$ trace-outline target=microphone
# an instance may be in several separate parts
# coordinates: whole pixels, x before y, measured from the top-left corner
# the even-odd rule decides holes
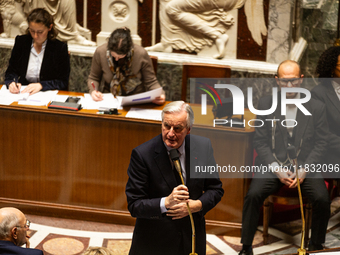
[[[179,153],[177,149],[172,149],[168,152],[170,153],[170,157],[178,173],[179,174],[183,185],[185,185],[184,182],[182,175],[182,171],[180,162],[179,157]]]
[[[171,149],[169,152],[171,160],[172,160],[177,171],[180,176],[182,184],[185,185],[183,179],[181,166],[179,158],[179,153],[177,149]],[[197,253],[195,253],[196,235],[195,231],[195,227],[193,218],[192,213],[190,209],[188,202],[186,205],[187,205],[188,212],[190,219],[192,231],[192,252],[188,255],[197,255]]]
[[[289,158],[290,161],[293,165],[296,173],[297,183],[298,192],[300,205],[301,215],[302,223],[301,240],[301,244],[299,249],[298,250],[298,255],[304,255],[306,254],[306,250],[304,248],[304,244],[305,226],[305,222],[303,208],[303,204],[301,191],[299,178],[298,174],[297,161],[297,156],[295,146],[291,145],[287,148],[287,151]]]

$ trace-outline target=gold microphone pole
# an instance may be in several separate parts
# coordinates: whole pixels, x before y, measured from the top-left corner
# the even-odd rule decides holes
[[[170,155],[176,169],[180,177],[182,184],[185,185],[182,174],[181,169],[181,167],[178,159],[179,159],[178,151],[175,149],[170,151]],[[190,219],[192,231],[192,252],[188,255],[197,255],[199,254],[195,253],[195,233],[195,229],[193,217],[189,206],[188,202],[186,203]],[[176,155],[177,160],[174,160],[175,157],[174,154],[178,154]]]
[[[298,173],[297,158],[296,153],[295,146],[289,146],[287,149],[290,160],[293,162],[294,168],[296,173],[297,183],[298,192],[300,205],[301,215],[302,222],[301,241],[300,248],[296,251],[298,251],[298,255],[306,255],[306,251],[304,247],[305,226],[305,221],[303,207],[303,202]]]

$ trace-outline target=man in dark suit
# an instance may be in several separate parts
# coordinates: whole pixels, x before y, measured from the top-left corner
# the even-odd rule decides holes
[[[130,255],[160,255],[188,255],[191,251],[192,230],[186,203],[188,203],[193,216],[196,232],[196,252],[201,255],[206,254],[206,236],[204,215],[220,201],[223,194],[222,184],[217,175],[206,178],[194,178],[190,176],[195,166],[216,166],[210,139],[189,134],[194,120],[191,107],[183,101],[176,101],[165,106],[162,112],[162,134],[135,148],[132,152],[128,173],[129,179],[126,186],[126,192],[129,210],[132,216],[137,218],[130,251]],[[185,185],[181,185],[181,181],[175,179],[180,175],[173,169],[169,154],[170,149],[177,149],[180,154],[180,159]]]
[[[0,254],[9,255],[9,254],[26,255],[43,255],[42,251],[37,249],[33,249],[29,248],[30,244],[27,234],[27,230],[29,229],[30,222],[26,218],[24,214],[18,209],[9,207],[5,207],[0,209]],[[26,248],[20,247],[26,243]]]
[[[239,255],[248,255],[253,254],[252,247],[252,243],[257,227],[261,207],[265,199],[271,194],[276,192],[284,185],[294,189],[297,185],[297,179],[295,173],[284,168],[284,166],[290,167],[290,160],[287,153],[287,146],[294,145],[297,152],[297,157],[299,176],[302,192],[312,204],[312,233],[309,245],[309,250],[318,250],[323,249],[330,211],[330,201],[324,181],[320,173],[312,173],[307,171],[320,162],[325,154],[327,147],[328,128],[325,111],[325,106],[319,101],[312,99],[303,105],[312,115],[306,115],[293,104],[287,104],[286,109],[286,115],[281,115],[281,100],[278,100],[278,106],[274,113],[264,116],[256,116],[265,123],[260,127],[256,128],[253,144],[258,156],[256,160],[257,165],[271,167],[272,172],[259,173],[255,173],[244,202],[242,220],[242,234],[241,243],[244,245]],[[300,72],[300,66],[294,61],[287,60],[281,63],[278,68],[278,73],[276,80],[281,89],[285,87],[300,87],[303,76]],[[266,110],[271,108],[272,104],[272,96],[268,96],[260,99],[258,107],[258,110]],[[300,93],[289,92],[285,94],[287,99],[300,99]],[[280,119],[277,121],[266,121],[266,119]],[[294,120],[298,123],[295,127]],[[287,124],[283,126],[282,121]],[[277,97],[280,98],[280,92]]]

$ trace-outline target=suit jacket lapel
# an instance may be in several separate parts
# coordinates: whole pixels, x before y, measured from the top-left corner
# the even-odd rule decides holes
[[[176,181],[176,180],[170,159],[166,148],[164,144],[161,135],[157,146],[155,148],[155,155],[154,157],[158,170],[171,190],[178,185]]]
[[[333,87],[331,82],[329,82],[328,86],[324,86],[326,87],[326,94],[329,99],[335,107],[339,112],[340,114],[340,101]]]
[[[298,109],[297,108],[297,113],[296,120],[298,124],[297,125],[295,128],[296,129],[295,131],[294,129],[295,135],[294,145],[296,149],[300,148],[302,143],[302,139],[309,121],[310,119],[311,118],[305,115]],[[309,101],[308,103],[304,104],[305,107],[311,112],[309,105]]]
[[[275,112],[275,119],[280,119],[279,122],[280,123],[276,123],[276,127],[279,131],[280,132],[280,136],[283,140],[284,147],[287,148],[288,141],[287,134],[287,129],[281,124],[284,119],[285,121],[286,117],[285,115],[281,115],[281,91],[279,91],[278,98],[278,104],[277,108]]]
[[[185,163],[186,171],[186,186],[189,187],[189,185],[193,185],[195,179],[191,179],[191,173],[190,175],[191,168],[190,170],[191,165],[190,163],[192,160],[192,155],[195,155],[195,149],[196,147],[190,145],[191,141],[190,139],[190,135],[187,135],[185,139],[185,149],[186,165]]]

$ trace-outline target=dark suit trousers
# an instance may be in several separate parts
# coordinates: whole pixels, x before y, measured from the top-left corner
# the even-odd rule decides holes
[[[260,209],[265,199],[270,195],[278,191],[283,185],[278,178],[275,177],[273,173],[267,173],[263,174],[255,174],[255,176],[262,178],[253,178],[244,202],[242,220],[242,230],[241,243],[245,245],[251,245],[258,225]],[[311,239],[314,244],[321,244],[325,242],[325,238],[330,212],[330,200],[326,186],[321,175],[317,178],[306,178],[301,185],[302,194],[307,197],[312,204],[312,212]],[[295,188],[297,193],[298,194],[297,188]]]

